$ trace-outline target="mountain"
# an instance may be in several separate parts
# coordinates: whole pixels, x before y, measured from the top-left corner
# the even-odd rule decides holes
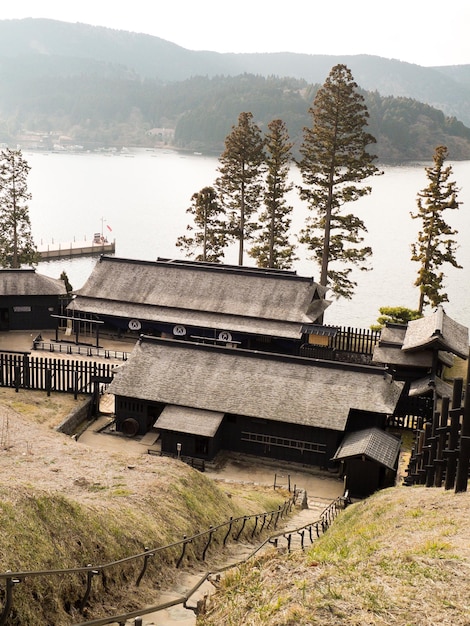
[[[470,158],[466,125],[470,127],[470,65],[426,68],[416,65],[369,55],[344,56],[295,54],[286,52],[257,54],[223,54],[207,51],[191,51],[157,37],[80,24],[72,24],[52,20],[27,18],[23,20],[0,20],[0,142],[17,135],[21,126],[34,131],[59,129],[78,140],[110,143],[114,135],[116,141],[137,141],[138,132],[170,127],[179,135],[182,148],[208,144],[217,151],[241,110],[246,110],[237,94],[242,88],[243,76],[262,77],[271,88],[277,79],[279,87],[294,78],[292,93],[286,100],[286,92],[278,88],[281,100],[277,110],[286,110],[296,94],[295,110],[302,108],[304,115],[298,115],[297,126],[308,123],[306,113],[315,90],[323,82],[334,65],[344,63],[350,68],[357,83],[373,100],[382,97],[376,112],[386,103],[394,108],[418,108],[417,102],[428,106],[418,114],[427,118],[424,124],[435,138],[424,141],[423,151],[429,151],[428,143],[447,142],[447,133],[456,138],[454,149],[455,158]],[[227,105],[219,124],[221,133],[210,142],[186,140],[176,127],[184,119],[187,128],[188,121],[201,106],[191,94],[191,89],[203,81],[207,81],[214,96],[224,90]],[[395,151],[391,158],[422,158],[421,153],[407,151],[401,156]],[[236,93],[226,93],[231,78]],[[374,121],[376,129],[383,128],[382,119]],[[429,107],[444,113],[440,120]],[[252,80],[252,88],[260,89],[262,84]],[[257,99],[253,91],[250,102]]]

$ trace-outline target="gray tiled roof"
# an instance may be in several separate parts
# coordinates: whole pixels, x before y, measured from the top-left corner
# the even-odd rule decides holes
[[[343,431],[351,408],[388,415],[393,413],[404,384],[394,382],[378,368],[316,362],[303,358],[284,357],[226,348],[219,348],[187,342],[176,342],[160,339],[143,338],[136,345],[128,360],[110,385],[109,391],[116,395],[196,408],[211,411],[249,416],[262,419],[294,423],[339,431]]]
[[[176,431],[182,433],[192,434],[207,437],[214,437],[224,417],[224,413],[209,411],[187,407],[171,405],[167,405],[162,412],[155,423],[154,427],[161,430]]]
[[[398,438],[377,428],[372,428],[353,432],[347,434],[335,454],[332,460],[342,460],[360,456],[364,456],[370,460],[377,462],[390,469],[394,469],[395,465],[400,449],[401,442]]]
[[[66,295],[66,290],[64,282],[59,279],[55,279],[38,273],[33,269],[2,269],[0,272],[0,296],[21,296]]]
[[[432,314],[416,320],[410,321],[405,336],[403,346],[403,351],[410,351],[426,349],[436,349],[450,352],[466,360],[469,354],[469,337],[468,328],[456,322],[447,316],[443,309],[440,305]]]
[[[153,314],[150,309],[166,310],[178,313],[176,322],[181,323],[181,315],[205,316],[209,313],[214,315],[239,317],[253,320],[297,324],[309,323],[315,320],[331,302],[317,299],[325,292],[312,278],[300,277],[293,273],[219,265],[162,261],[151,262],[130,260],[113,257],[102,257],[81,289],[77,291],[76,309],[83,310],[87,307],[86,300],[93,304],[101,301],[100,306],[114,307],[128,316],[126,312],[132,312],[136,306],[140,306],[145,320]],[[225,324],[221,323],[216,326],[224,328]]]

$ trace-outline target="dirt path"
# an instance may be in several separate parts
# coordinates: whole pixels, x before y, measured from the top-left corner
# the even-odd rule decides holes
[[[296,488],[305,490],[307,494],[308,509],[296,508],[296,512],[287,520],[279,525],[278,530],[289,530],[299,528],[317,520],[322,512],[331,501],[343,494],[344,489],[343,482],[336,476],[320,470],[296,464],[265,460],[241,455],[232,454],[226,456],[225,461],[220,467],[210,467],[205,471],[206,476],[221,482],[249,484],[274,485],[285,488],[290,484],[292,491]],[[111,452],[125,452],[126,456],[147,454],[147,445],[145,438],[141,441],[99,431],[111,419],[104,416],[80,436],[79,443]],[[211,582],[206,581],[189,600],[187,609],[181,604],[140,617],[143,626],[195,626],[196,622],[195,612],[191,608],[196,608],[198,602],[215,590]],[[158,593],[155,598],[155,605],[174,601],[188,593],[210,570],[201,569],[181,572],[173,589]],[[234,544],[225,560],[224,565],[241,561],[254,551],[255,545]],[[301,537],[298,535],[293,538],[291,549],[301,549]],[[305,548],[310,544],[308,533],[304,535]],[[126,626],[133,626],[137,622],[133,619],[126,622]],[[280,541],[280,547],[287,548],[287,541]],[[105,398],[103,406],[109,406],[110,400]]]

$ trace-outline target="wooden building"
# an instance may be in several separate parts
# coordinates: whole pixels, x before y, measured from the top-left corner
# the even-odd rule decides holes
[[[401,442],[399,438],[378,428],[369,428],[348,433],[344,438],[333,458],[342,463],[341,474],[345,479],[345,488],[351,497],[365,497],[382,488],[395,485]]]
[[[68,308],[68,314],[75,319],[75,324],[84,324],[87,318],[103,322],[101,330],[134,336],[136,340],[142,334],[273,352],[298,353],[304,334],[302,328],[318,319],[331,302],[324,299],[325,289],[309,278],[297,276],[296,272],[209,263],[160,259],[154,262],[102,256],[83,287],[76,292],[76,296]]]
[[[443,378],[445,367],[452,367],[455,356],[467,360],[469,353],[469,335],[468,328],[458,323],[447,315],[440,305],[433,312],[420,319],[411,321],[406,325],[391,324],[382,330],[380,341],[373,352],[373,362],[385,366],[395,379],[406,382],[406,395],[399,411],[406,412],[413,403],[413,399],[429,399],[429,403],[419,402],[424,418],[431,419],[435,400],[444,396],[452,397],[451,387]]]
[[[141,336],[125,365],[121,366],[108,390],[115,395],[116,430],[130,434],[143,434],[152,429],[160,432],[162,452],[176,454],[179,443],[184,456],[210,459],[222,449],[325,467],[329,465],[346,431],[375,427],[384,428],[387,416],[393,413],[404,384],[393,381],[381,368],[313,360],[300,357],[232,349],[225,347]]]
[[[61,314],[69,301],[64,281],[48,277],[37,273],[35,269],[1,269],[0,274],[0,331],[19,330],[33,330],[52,329],[57,326],[57,320],[51,316]]]

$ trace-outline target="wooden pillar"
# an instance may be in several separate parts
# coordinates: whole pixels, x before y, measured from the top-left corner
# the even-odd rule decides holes
[[[470,462],[470,379],[470,358],[467,369],[467,378],[461,431],[460,438],[460,445],[455,486],[455,493],[467,491],[468,481],[468,477]]]
[[[439,424],[436,431],[437,443],[437,447],[435,459],[435,466],[434,487],[441,487],[443,479],[443,472],[445,464],[444,455],[444,450],[446,447],[446,442],[449,430],[448,425],[450,399],[447,397],[443,397],[441,403],[441,408]]]
[[[437,454],[437,434],[440,417],[439,412],[435,410],[433,413],[433,417],[428,440],[428,449],[426,469],[426,487],[431,487],[434,485],[435,469],[435,461]],[[436,406],[436,398],[434,401],[434,406]]]
[[[457,463],[457,451],[460,425],[461,405],[463,382],[463,378],[455,378],[453,388],[452,408],[449,413],[450,419],[450,426],[448,444],[445,454],[447,458],[447,462],[445,484],[445,489],[448,490],[453,488],[455,484],[455,480]]]

